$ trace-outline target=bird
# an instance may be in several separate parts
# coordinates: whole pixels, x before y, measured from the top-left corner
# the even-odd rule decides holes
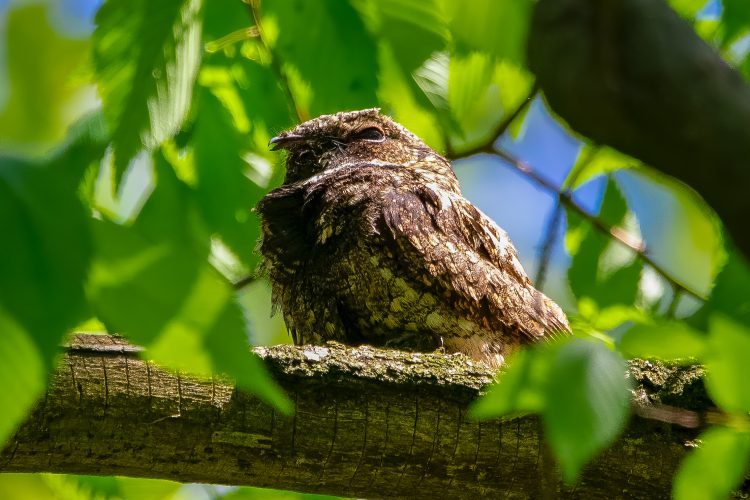
[[[492,367],[501,367],[521,346],[566,335],[571,330],[565,314],[556,303],[534,288],[507,233],[463,196],[450,162],[377,108],[318,116],[270,139],[272,150],[286,150],[285,177],[282,185],[266,194],[256,206],[262,232],[259,247],[263,260],[261,266],[271,282],[274,311],[280,308],[295,344],[319,344],[334,340],[349,345],[368,345],[422,352],[462,353]]]

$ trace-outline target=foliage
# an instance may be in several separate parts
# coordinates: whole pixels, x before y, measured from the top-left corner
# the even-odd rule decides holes
[[[0,157],[0,219],[7,242],[0,251],[0,381],[7,390],[1,397],[0,441],[10,436],[43,389],[64,334],[93,320],[144,345],[150,357],[176,369],[226,373],[282,411],[291,411],[291,404],[245,346],[259,334],[248,325],[231,281],[254,272],[259,260],[254,246],[261,229],[251,207],[284,176],[277,156],[265,147],[271,136],[302,119],[338,110],[378,106],[437,148],[458,155],[494,141],[494,130],[523,106],[534,81],[524,64],[525,38],[534,4],[531,0],[475,1],[460,6],[451,0],[395,1],[189,0],[106,0],[98,11],[92,41],[54,39],[57,35],[44,23],[43,38],[28,37],[22,28],[39,17],[41,5],[13,9],[8,19],[10,98],[0,117],[3,144],[26,154]],[[750,453],[748,370],[745,360],[750,359],[750,272],[744,259],[722,242],[716,219],[694,193],[677,183],[649,175],[649,167],[605,147],[585,144],[564,185],[574,198],[598,180],[606,180],[596,220],[638,238],[647,221],[629,199],[624,170],[636,170],[678,199],[677,206],[702,227],[715,261],[727,260],[712,289],[696,290],[709,299],[695,307],[684,298],[691,293],[671,277],[657,274],[643,258],[573,210],[567,210],[566,249],[571,258],[567,279],[574,301],[569,311],[576,335],[572,340],[523,350],[511,361],[502,378],[472,409],[477,419],[528,411],[541,414],[544,430],[566,480],[572,482],[586,462],[615,439],[628,419],[629,383],[623,375],[626,357],[649,357],[705,363],[708,369],[707,390],[730,424],[705,431],[700,448],[686,459],[673,485],[675,498],[720,498],[739,483]],[[750,10],[741,0],[726,0],[718,31],[700,30],[739,68],[750,68],[744,37],[750,29]],[[96,85],[102,108],[81,118],[51,152],[41,156],[33,148],[59,140],[63,101],[75,93],[72,86],[57,94],[50,88],[59,80],[87,77]],[[127,479],[46,479],[30,488],[66,489],[84,498],[127,494]],[[680,14],[694,21],[704,1],[672,0]],[[20,56],[19,46],[36,46],[47,62]],[[507,130],[521,134],[522,111]],[[170,483],[154,496],[172,495]],[[253,496],[240,490],[227,497]]]

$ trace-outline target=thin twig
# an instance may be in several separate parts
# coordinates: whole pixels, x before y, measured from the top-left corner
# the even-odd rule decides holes
[[[704,301],[707,300],[704,296],[683,283],[671,274],[648,255],[644,242],[630,234],[621,228],[609,225],[597,216],[589,212],[577,203],[569,192],[563,192],[551,181],[532,169],[529,165],[504,150],[496,150],[489,144],[483,148],[482,152],[498,156],[503,159],[518,171],[546,190],[557,194],[561,203],[575,212],[598,230],[609,235],[613,239],[634,252],[644,262],[660,274],[677,289]]]
[[[539,266],[535,282],[537,287],[541,290],[545,282],[547,271],[555,245],[557,233],[562,220],[563,210],[563,205],[559,192],[553,210],[547,225],[544,242],[542,245],[539,260]],[[570,181],[564,192],[570,197],[572,194],[572,188],[580,174],[591,162],[595,157],[599,149],[596,145],[581,161],[573,166],[570,176]]]
[[[556,236],[562,220],[562,204],[559,199],[559,197],[551,214],[545,232],[545,238],[539,256],[539,266],[536,274],[535,285],[539,290],[543,290],[549,265],[556,240]]]
[[[492,144],[503,135],[510,126],[526,109],[531,103],[537,94],[539,89],[536,83],[534,83],[526,98],[523,99],[520,104],[497,125],[490,135],[492,139],[490,144]],[[453,149],[449,141],[446,141],[446,157],[453,159],[467,157],[484,151],[488,144],[481,144],[461,152],[457,154]]]

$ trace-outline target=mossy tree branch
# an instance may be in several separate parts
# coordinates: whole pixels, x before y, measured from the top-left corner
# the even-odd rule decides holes
[[[483,495],[533,498],[545,487],[542,449],[536,419],[530,416],[487,422],[472,421],[467,415],[467,406],[492,379],[492,372],[460,355],[418,354],[369,348],[281,346],[255,349],[296,403],[296,414],[284,417],[251,395],[237,390],[227,380],[200,380],[184,374],[172,374],[140,358],[140,351],[117,337],[80,334],[73,339],[45,397],[0,455],[0,470],[116,475],[255,486],[362,497],[408,496],[414,498],[444,497],[467,498]],[[622,439],[595,460],[574,488],[551,485],[575,497],[626,496],[632,498],[660,498],[668,494],[674,470],[685,451],[683,443],[696,433],[651,420],[634,418]],[[630,372],[641,382],[640,397],[688,407],[700,391],[700,369],[690,368],[670,370],[643,363]]]

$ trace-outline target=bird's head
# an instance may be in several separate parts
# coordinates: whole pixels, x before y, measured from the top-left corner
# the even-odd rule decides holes
[[[364,162],[381,162],[406,165],[431,155],[440,157],[415,135],[385,115],[381,115],[378,108],[324,115],[303,123],[274,137],[269,143],[275,149],[284,149],[288,151],[286,163],[286,184],[306,179],[325,170],[345,164],[360,164]]]

